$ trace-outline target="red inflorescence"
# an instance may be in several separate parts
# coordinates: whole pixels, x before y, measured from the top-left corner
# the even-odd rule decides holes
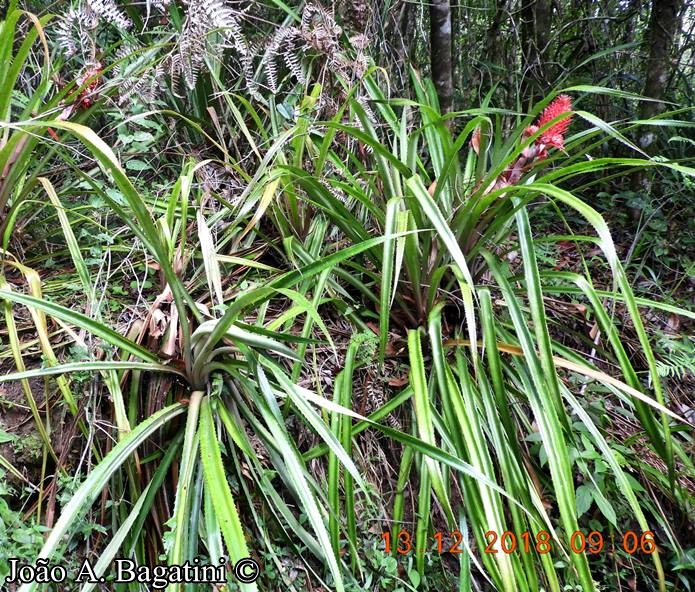
[[[534,130],[530,133],[534,133],[554,119],[564,114],[568,114],[562,119],[561,119],[542,132],[536,142],[549,147],[551,146],[560,149],[564,149],[564,136],[571,122],[572,98],[566,95],[560,95],[547,106],[538,120]]]
[[[93,78],[82,91],[77,98],[76,104],[80,107],[85,109],[90,107],[93,103],[93,98],[100,83],[101,65],[98,61],[93,66],[87,69],[82,76],[78,77],[77,82],[81,87],[88,79]]]
[[[520,181],[521,177],[537,163],[548,158],[548,149],[552,147],[562,150],[564,149],[564,137],[572,120],[572,98],[566,95],[559,95],[544,110],[534,125],[530,125],[523,130],[522,138],[527,139],[538,134],[535,140],[530,144],[525,146],[516,160],[509,164],[506,168],[488,188],[485,192],[514,185]],[[475,152],[479,153],[480,128],[478,128],[471,139],[471,145]]]

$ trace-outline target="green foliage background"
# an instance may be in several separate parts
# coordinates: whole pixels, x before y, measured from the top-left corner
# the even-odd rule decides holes
[[[692,7],[681,5],[659,110],[647,117],[643,108],[650,53],[649,5],[638,3],[548,3],[551,20],[528,19],[528,2],[453,5],[453,111],[442,113],[429,59],[428,6],[420,3],[227,4],[220,0],[138,4],[101,0],[29,5],[5,4],[0,25],[0,453],[0,585],[6,582],[10,557],[58,562],[74,574],[87,558],[111,590],[135,592],[139,585],[114,582],[110,564],[116,556],[151,565],[252,557],[262,566],[259,581],[242,585],[229,573],[228,590],[691,590],[695,581],[693,522],[693,215]],[[518,549],[487,553],[492,533],[512,533]],[[25,583],[16,589],[92,590],[94,583],[47,586]],[[571,117],[562,148],[545,138]],[[559,95],[571,96],[572,111],[557,113]],[[634,554],[625,545],[630,530],[642,545]],[[552,552],[538,552],[539,533],[546,533]],[[588,550],[576,553],[577,532],[588,538]],[[170,584],[170,590],[204,590],[210,586]]]

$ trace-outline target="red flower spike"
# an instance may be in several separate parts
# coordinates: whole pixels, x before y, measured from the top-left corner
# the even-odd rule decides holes
[[[566,113],[566,117],[556,122],[543,132],[536,142],[542,144],[560,149],[564,149],[564,136],[571,122],[572,98],[566,95],[560,95],[545,108],[537,123],[537,128],[541,128],[557,117]]]
[[[94,95],[100,83],[101,65],[99,62],[95,62],[94,64],[86,69],[83,74],[76,79],[76,83],[80,86],[84,85],[88,79],[93,78],[86,86],[79,95],[76,102],[77,106],[85,109],[90,107],[93,103],[92,95]]]
[[[542,128],[547,126],[531,144],[524,147],[516,161],[510,164],[485,191],[486,193],[494,189],[500,189],[514,185],[519,182],[522,176],[537,163],[548,158],[548,148],[564,149],[564,137],[572,120],[572,98],[566,95],[560,95],[549,104],[535,123],[525,128],[522,133],[523,141],[539,133]],[[479,136],[474,132],[471,145],[477,153],[479,149]],[[553,124],[549,123],[557,119]]]

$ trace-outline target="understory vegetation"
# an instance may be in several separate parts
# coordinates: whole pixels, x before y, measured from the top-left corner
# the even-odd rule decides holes
[[[469,6],[440,2],[226,2],[222,0],[59,0],[55,2],[0,0],[0,589],[145,591],[154,584],[119,581],[112,562],[124,557],[141,566],[218,565],[227,558],[226,584],[169,582],[167,590],[355,591],[695,591],[695,309],[695,119],[692,106],[695,10],[680,2],[474,2]],[[66,582],[12,581],[12,558],[23,564],[63,566]],[[242,582],[232,567],[249,557],[260,567],[256,581]],[[96,579],[75,580],[87,560]]]

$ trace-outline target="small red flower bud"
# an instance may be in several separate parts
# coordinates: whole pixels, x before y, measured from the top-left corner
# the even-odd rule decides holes
[[[523,132],[523,136],[525,137],[529,137],[533,135],[538,132],[539,127],[535,125],[531,125],[526,128]]]

